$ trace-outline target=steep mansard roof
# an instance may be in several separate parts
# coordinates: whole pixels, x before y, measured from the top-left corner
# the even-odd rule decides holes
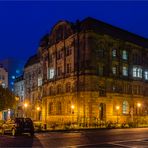
[[[148,48],[148,39],[145,38],[130,32],[117,27],[111,25],[95,19],[90,17],[89,17],[85,19],[80,23],[80,28],[81,32],[83,30],[91,30],[89,29],[96,31],[96,32],[109,35],[115,38],[121,39],[122,40],[131,42],[143,47]]]
[[[73,33],[77,32],[78,30],[80,31],[93,30],[98,33],[105,34],[109,35],[115,38],[122,39],[120,40],[128,41],[143,47],[148,48],[148,39],[145,38],[130,32],[120,28],[113,26],[109,24],[93,18],[92,17],[88,17],[81,21],[77,21],[76,23],[72,23],[67,21],[60,21],[54,25],[49,34],[50,35],[45,35],[41,40],[41,45],[46,46],[49,39],[52,35],[56,29],[55,28],[59,25],[64,24],[69,26]]]

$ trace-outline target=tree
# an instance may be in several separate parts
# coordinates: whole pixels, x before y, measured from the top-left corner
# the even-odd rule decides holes
[[[15,95],[7,88],[2,88],[2,86],[0,86],[0,111],[7,109],[10,109],[8,108],[13,109],[14,109],[14,108],[16,104]]]

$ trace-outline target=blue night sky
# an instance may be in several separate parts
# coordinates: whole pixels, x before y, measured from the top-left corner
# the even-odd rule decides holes
[[[148,2],[134,2],[124,1],[126,2],[114,1],[115,2],[109,1],[110,2],[104,1],[83,2],[78,1],[72,2],[68,1],[62,2],[63,1],[57,2],[46,1],[42,2],[32,1],[25,2],[19,1],[13,2],[0,2],[0,52],[0,60],[9,57],[13,57],[27,59],[32,55],[36,53],[39,42],[43,35],[50,31],[52,26],[60,20],[68,20],[74,22],[78,19],[82,20],[83,19],[88,16],[98,19],[113,25],[124,29],[144,37],[148,38]]]

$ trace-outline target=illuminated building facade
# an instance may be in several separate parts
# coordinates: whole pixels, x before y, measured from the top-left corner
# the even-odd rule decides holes
[[[40,43],[40,46],[38,50],[38,54],[40,57],[40,62],[42,65],[43,72],[42,101],[42,120],[49,125],[53,123],[65,124],[71,122],[75,122],[80,125],[91,126],[96,123],[112,121],[115,122],[127,122],[135,120],[137,115],[146,116],[148,112],[147,106],[148,104],[148,61],[148,40],[144,38],[92,18],[87,18],[80,22],[72,23],[65,21],[59,21],[52,29],[49,35],[44,36]],[[138,108],[138,103],[142,104]]]
[[[16,97],[17,105],[17,117],[22,117],[23,115],[23,108],[25,96],[25,88],[23,75],[22,75],[18,77],[17,77],[14,82],[14,93]]]
[[[36,114],[38,114],[36,110],[37,107],[41,106],[41,93],[40,88],[42,85],[42,71],[40,61],[38,56],[36,55],[30,57],[25,65],[24,70],[24,77],[25,93],[25,98],[24,102],[27,103],[27,108],[26,110],[28,111],[27,116],[28,116],[32,117],[35,121],[38,115]]]

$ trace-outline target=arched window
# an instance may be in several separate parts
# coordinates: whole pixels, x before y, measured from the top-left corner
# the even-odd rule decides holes
[[[61,114],[62,110],[62,107],[61,102],[57,102],[57,113],[58,115]]]
[[[122,108],[122,113],[125,114],[129,114],[129,103],[127,101],[123,101]]]
[[[53,103],[51,101],[48,106],[48,114],[52,114],[53,112]]]
[[[70,92],[71,90],[71,84],[70,83],[66,83],[66,92]]]
[[[123,60],[127,60],[128,58],[128,54],[126,50],[123,50],[122,53],[122,58]]]
[[[106,104],[102,103],[100,103],[99,108],[99,119],[101,120],[105,120],[106,116]]]

